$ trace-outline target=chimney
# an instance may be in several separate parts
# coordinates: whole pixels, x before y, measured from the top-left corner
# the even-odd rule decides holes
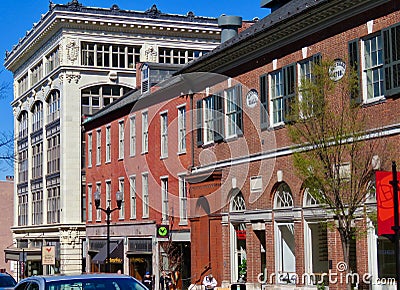
[[[221,29],[221,41],[222,43],[234,37],[238,34],[238,30],[242,25],[242,17],[236,16],[229,16],[222,14],[218,19],[218,25]]]
[[[292,0],[261,0],[260,5],[261,8],[270,8],[272,12],[276,10],[286,4]]]

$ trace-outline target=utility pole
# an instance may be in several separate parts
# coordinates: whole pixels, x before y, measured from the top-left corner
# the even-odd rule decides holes
[[[394,230],[395,234],[394,242],[395,244],[396,268],[396,280],[397,290],[400,290],[400,249],[399,242],[400,238],[399,217],[399,208],[398,187],[397,173],[396,164],[394,160],[392,163],[392,170],[393,180],[389,183],[391,184],[393,188],[394,210],[394,226],[391,228]]]

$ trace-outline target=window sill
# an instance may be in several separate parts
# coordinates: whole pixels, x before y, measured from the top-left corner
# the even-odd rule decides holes
[[[186,151],[180,151],[182,152],[177,152],[177,154],[178,156],[183,155],[187,153]]]
[[[160,160],[163,160],[168,158],[168,156],[160,156]]]

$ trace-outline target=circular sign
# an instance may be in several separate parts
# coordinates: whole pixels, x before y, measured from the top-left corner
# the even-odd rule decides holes
[[[168,227],[166,226],[159,226],[158,229],[158,235],[161,237],[166,237],[168,234]]]
[[[346,65],[344,61],[340,59],[335,59],[333,64],[329,69],[329,75],[332,81],[337,81],[341,79],[344,75],[346,70]]]
[[[253,108],[257,105],[258,99],[258,93],[255,89],[251,89],[246,95],[246,103],[249,108]]]

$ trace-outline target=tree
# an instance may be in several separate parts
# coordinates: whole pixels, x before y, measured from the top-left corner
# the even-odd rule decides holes
[[[5,170],[5,166],[9,166],[9,167],[13,168],[14,164],[14,160],[13,147],[14,145],[13,140],[13,135],[12,128],[10,132],[5,131],[1,131],[0,134],[0,170]],[[4,100],[10,92],[10,84],[6,82],[2,82],[1,84],[0,82],[0,100]],[[2,71],[0,71],[1,75]]]
[[[379,130],[373,130],[373,124],[369,124],[369,119],[365,116],[365,111],[355,102],[359,93],[359,82],[357,74],[350,68],[340,80],[332,80],[332,73],[333,61],[320,61],[313,66],[311,78],[302,80],[297,93],[297,97],[292,105],[292,109],[287,117],[290,122],[288,130],[290,136],[295,145],[293,158],[295,167],[304,181],[304,187],[308,189],[311,195],[332,214],[335,221],[334,224],[340,235],[344,260],[351,272],[350,255],[350,245],[352,240],[356,238],[357,230],[355,220],[360,214],[374,178],[374,171],[378,165],[371,163],[379,157],[381,168],[387,168],[391,157],[388,140],[381,136]]]

